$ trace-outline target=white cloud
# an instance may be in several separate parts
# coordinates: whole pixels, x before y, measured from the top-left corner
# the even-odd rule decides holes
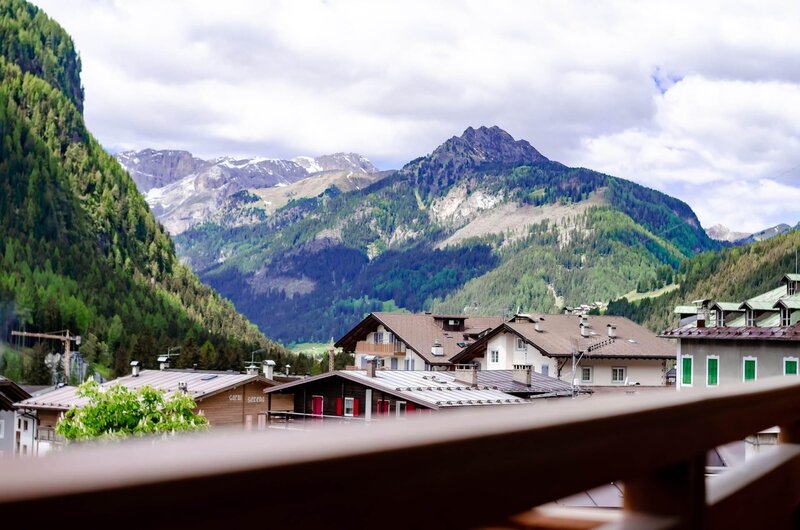
[[[447,2],[285,1],[34,0],[72,34],[83,58],[87,122],[100,141],[112,148],[186,148],[201,156],[232,155],[290,156],[352,150],[370,156],[382,167],[395,167],[426,152],[469,125],[496,124],[529,141],[548,156],[569,164],[596,168],[663,189],[691,203],[705,225],[724,222],[736,229],[757,229],[763,224],[800,220],[800,205],[776,202],[798,190],[798,174],[784,171],[798,165],[800,58],[800,4],[794,1],[761,3],[707,2],[451,1]],[[743,185],[757,201],[751,208],[733,207],[718,199],[738,192]]]

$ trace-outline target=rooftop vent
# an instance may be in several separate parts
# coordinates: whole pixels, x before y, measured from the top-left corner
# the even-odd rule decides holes
[[[543,330],[543,323],[544,319],[543,317],[539,317],[535,322],[534,327],[536,332],[542,332]]]
[[[435,340],[431,348],[431,354],[435,356],[444,356],[444,350],[440,341],[439,340]]]
[[[617,336],[616,324],[608,324],[607,326],[608,332],[608,336],[611,338],[616,338]]]
[[[582,323],[580,325],[580,333],[582,337],[588,337],[589,335],[589,331],[587,326]]]
[[[185,381],[179,381],[177,386],[179,391],[186,393],[188,392],[188,383]]]
[[[274,369],[276,364],[274,360],[266,360],[262,362],[262,369],[264,376],[268,379],[274,379]]]
[[[140,373],[139,361],[134,360],[130,362],[130,364],[132,371],[132,377],[138,377]]]
[[[366,364],[366,375],[373,378],[377,376],[376,375],[378,360],[375,355],[368,355],[364,357]]]

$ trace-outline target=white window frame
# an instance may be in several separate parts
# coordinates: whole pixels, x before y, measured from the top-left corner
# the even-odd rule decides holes
[[[490,350],[490,362],[493,363],[499,363],[499,350],[494,349],[496,350]]]
[[[580,382],[583,383],[592,383],[593,381],[593,367],[591,366],[585,366],[583,367],[579,367],[581,375]],[[584,370],[588,370],[589,375],[589,379],[584,379],[583,376]]]
[[[383,344],[384,336],[384,332],[380,332],[376,331],[374,336],[375,344]]]
[[[758,381],[758,358],[754,356],[745,356],[742,360],[742,382],[746,381],[745,375],[745,371],[746,361],[751,360],[755,361],[755,376],[753,381]]]
[[[783,375],[787,375],[786,370],[786,361],[793,361],[797,363],[797,374],[787,374],[790,375],[800,375],[800,358],[793,356],[783,356],[782,369]]]
[[[791,311],[787,308],[781,308],[781,327],[786,327],[791,325]]]
[[[679,386],[684,387],[693,387],[694,379],[693,375],[694,365],[693,355],[680,355],[680,371],[678,375]],[[691,371],[690,375],[691,383],[684,383],[683,372],[683,359],[687,358],[691,360]]]
[[[524,340],[524,339],[517,337],[516,342],[516,350],[519,351],[525,351],[527,350],[527,346]]]
[[[407,413],[407,402],[405,401],[396,401],[396,408],[395,406],[396,412],[396,416],[399,417],[405,416]],[[402,406],[402,412],[401,409],[401,404]]]
[[[719,386],[720,376],[720,359],[718,355],[706,355],[706,376],[705,380],[707,387],[712,387]],[[709,384],[708,379],[709,381],[709,360],[716,359],[717,361],[717,383],[713,385]]]
[[[624,385],[627,378],[627,366],[611,366],[611,384],[618,385]],[[614,380],[614,370],[622,370],[622,374],[623,376],[621,380]]]
[[[346,417],[354,417],[354,404],[355,398],[351,397],[345,397],[343,405],[343,415]],[[348,404],[349,406],[349,414],[348,411]]]
[[[755,327],[756,325],[755,321],[756,321],[755,311],[751,309],[747,309],[745,317],[746,317],[746,327]]]
[[[0,439],[3,439],[5,434],[5,421],[4,419],[0,419]]]

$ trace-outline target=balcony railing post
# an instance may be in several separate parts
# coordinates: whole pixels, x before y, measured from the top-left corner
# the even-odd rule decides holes
[[[678,520],[675,528],[702,528],[706,503],[705,494],[705,455],[699,455],[692,459],[662,468],[649,475],[624,480],[624,507],[626,511],[672,517]]]

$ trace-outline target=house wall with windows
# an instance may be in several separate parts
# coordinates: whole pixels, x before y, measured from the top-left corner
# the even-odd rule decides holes
[[[401,417],[407,414],[412,414],[421,409],[430,410],[422,406],[355,382],[334,377],[311,382],[305,385],[292,389],[295,413],[325,416],[338,416],[360,418],[376,418],[384,415]],[[273,397],[280,394],[272,393]]]
[[[16,456],[35,456],[36,452],[36,446],[37,422],[36,418],[26,414],[15,412],[14,422],[11,427],[14,437]]]
[[[628,385],[637,383],[642,386],[661,386],[666,385],[666,360],[656,359],[623,359],[591,358],[583,357],[578,364],[576,382],[580,386],[623,386],[627,380]],[[567,381],[571,381],[573,377],[571,360],[567,360],[562,368],[561,379]],[[587,369],[589,378],[587,380]]]
[[[758,379],[774,376],[782,376],[787,371],[792,375],[797,375],[800,356],[800,343],[792,341],[724,340],[693,340],[684,338],[679,341],[676,387],[699,386],[703,387],[737,383],[749,379]],[[717,359],[717,385],[713,384],[714,365],[709,366],[709,359]],[[709,371],[712,377],[709,382]]]
[[[514,365],[532,365],[532,369],[537,372],[554,377],[557,377],[557,363],[555,359],[544,355],[534,346],[526,342],[513,333],[502,333],[488,340],[485,356],[475,360],[480,363],[482,370],[508,370],[513,369]]]

